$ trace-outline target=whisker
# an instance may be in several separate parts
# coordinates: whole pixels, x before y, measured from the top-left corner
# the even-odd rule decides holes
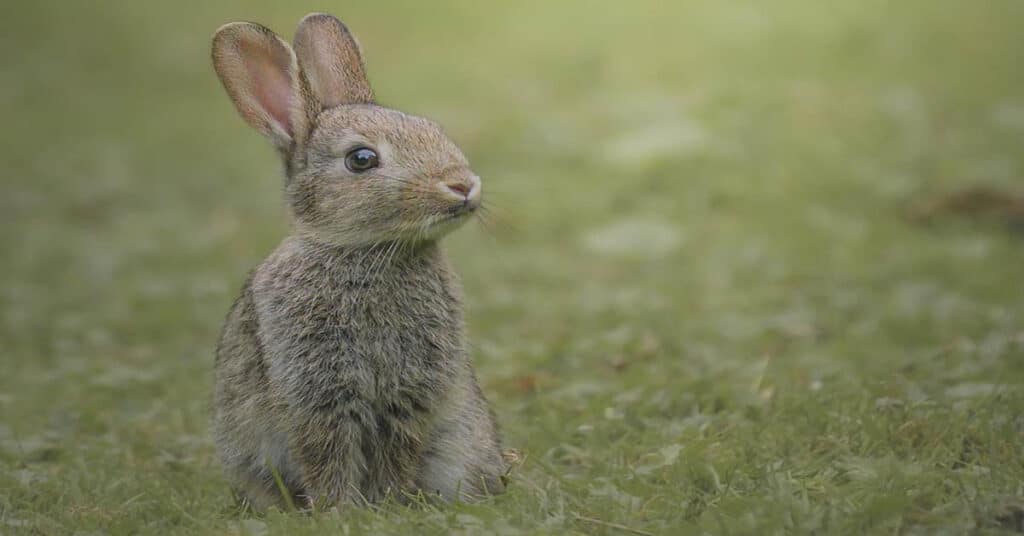
[[[394,246],[395,242],[392,242],[383,246],[382,247],[379,254],[375,258],[369,269],[368,273],[371,277],[370,279],[376,278],[383,269],[383,262],[391,248]]]
[[[386,269],[387,260],[389,256],[389,252],[394,248],[397,242],[392,242],[383,248],[381,254],[375,263],[371,268],[371,275],[372,273],[371,281],[378,279],[379,275]]]
[[[481,214],[479,214],[476,219],[481,229],[492,239],[497,239],[491,222],[488,220]]]
[[[484,203],[476,212],[486,219],[495,229],[500,228],[506,228],[516,233],[522,230],[509,215],[509,211],[505,210],[500,207],[495,207],[490,203]]]
[[[371,268],[379,253],[378,248],[382,241],[378,240],[371,245],[360,259],[359,264],[360,269],[365,271],[357,288],[364,300],[365,300],[368,294],[365,289],[370,274],[372,270],[368,267],[364,270],[363,265],[365,260],[372,255],[374,256],[370,264]],[[363,305],[362,300],[360,300],[359,306]]]
[[[383,266],[389,267],[393,266],[393,264],[401,255],[404,245],[404,241],[400,240],[396,240],[392,249],[392,253],[391,254]]]

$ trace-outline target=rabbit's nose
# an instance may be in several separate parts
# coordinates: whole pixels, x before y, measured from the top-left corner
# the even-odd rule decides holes
[[[443,189],[466,205],[475,208],[479,203],[481,192],[481,182],[479,177],[475,175],[470,176],[450,179],[446,180],[442,183]]]
[[[446,187],[453,192],[464,197],[468,195],[471,189],[471,186],[465,183],[461,182],[446,182]]]

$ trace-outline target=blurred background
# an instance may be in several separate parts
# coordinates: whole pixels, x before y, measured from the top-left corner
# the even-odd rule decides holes
[[[511,443],[551,472],[526,465],[518,493],[467,515],[493,530],[490,514],[526,526],[555,518],[550,505],[564,495],[580,518],[597,515],[653,530],[716,521],[731,527],[808,527],[838,519],[906,525],[1012,526],[1021,510],[1024,356],[1024,68],[1024,4],[1014,1],[815,2],[810,0],[643,2],[223,2],[7,2],[0,17],[0,162],[0,360],[0,515],[8,527],[50,532],[69,527],[164,530],[216,526],[238,531],[207,434],[213,351],[221,320],[247,274],[286,234],[281,167],[271,146],[237,116],[209,64],[209,39],[218,25],[235,20],[257,20],[290,40],[297,21],[309,11],[328,11],[342,18],[360,39],[380,103],[438,120],[462,146],[483,181],[493,221],[461,230],[446,241],[464,282],[477,368]],[[776,462],[806,493],[786,518],[772,505],[794,498],[762,469]],[[576,530],[609,530],[563,512],[562,523]],[[715,487],[723,467],[749,486]],[[951,472],[960,458],[994,473]]]

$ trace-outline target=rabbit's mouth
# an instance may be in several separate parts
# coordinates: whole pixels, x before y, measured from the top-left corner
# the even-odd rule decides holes
[[[462,218],[470,215],[479,208],[479,202],[474,202],[473,200],[467,199],[460,203],[449,206],[445,215],[451,218]]]
[[[436,217],[432,223],[432,226],[437,226],[455,224],[455,225],[460,224],[466,220],[476,209],[462,208],[457,208],[455,209],[450,209]]]
[[[440,237],[454,230],[462,225],[479,208],[475,206],[455,206],[447,209],[430,217],[423,227],[427,234],[436,237]]]

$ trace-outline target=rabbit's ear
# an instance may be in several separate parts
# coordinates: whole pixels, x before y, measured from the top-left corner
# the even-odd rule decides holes
[[[220,79],[239,112],[248,124],[267,136],[282,151],[288,150],[297,134],[301,135],[305,126],[304,105],[299,89],[297,60],[290,46],[269,29],[254,23],[238,22],[224,25],[214,35],[212,49],[214,67]]]
[[[298,61],[311,93],[322,109],[328,108],[342,104],[373,103],[373,94],[365,70],[358,43],[343,23],[331,15],[319,13],[312,13],[303,18],[296,31],[294,45]]]

